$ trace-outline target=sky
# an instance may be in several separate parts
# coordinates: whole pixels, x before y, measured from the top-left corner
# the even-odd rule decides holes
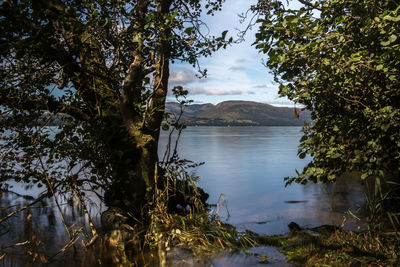
[[[197,71],[191,65],[176,63],[171,66],[170,79],[170,88],[179,84],[189,91],[189,99],[193,99],[195,103],[210,103],[215,104],[229,100],[241,100],[261,102],[278,106],[293,106],[293,103],[286,98],[279,98],[278,93],[278,85],[273,83],[273,77],[270,72],[262,63],[262,59],[266,56],[261,54],[251,45],[254,41],[258,26],[256,26],[245,35],[245,41],[239,44],[234,44],[226,49],[222,49],[214,53],[211,57],[199,59],[201,67],[207,69],[208,77],[204,79],[199,79],[195,77]],[[247,24],[241,24],[238,14],[240,14],[247,11],[251,4],[255,4],[257,0],[226,0],[222,7],[222,11],[218,12],[213,16],[208,16],[203,19],[207,24],[212,34],[219,35],[223,30],[228,30],[227,39],[232,35],[236,39],[237,29],[244,29]],[[167,101],[173,101],[175,97],[169,96]]]

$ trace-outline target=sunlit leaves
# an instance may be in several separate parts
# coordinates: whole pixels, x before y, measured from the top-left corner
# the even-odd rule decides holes
[[[225,30],[220,36],[211,36],[201,16],[205,13],[212,14],[221,8],[223,0],[186,0],[178,1],[140,0],[136,1],[122,0],[70,1],[59,0],[55,1],[3,1],[0,10],[0,30],[2,34],[0,54],[2,63],[0,86],[0,121],[3,125],[0,129],[0,181],[12,180],[45,184],[45,172],[64,189],[69,186],[68,177],[75,174],[78,178],[78,184],[108,190],[111,184],[123,184],[119,189],[126,189],[126,196],[132,197],[133,191],[140,193],[140,182],[146,179],[144,190],[153,184],[153,167],[157,158],[157,143],[168,86],[168,65],[176,61],[187,62],[199,69],[200,76],[206,74],[206,70],[201,70],[198,61],[199,56],[207,56],[218,49],[224,48],[234,41]],[[180,96],[185,96],[188,91],[179,86],[174,92]],[[185,125],[176,122],[164,125],[163,129]],[[181,100],[182,105],[190,104],[189,100]],[[126,108],[121,111],[122,97]],[[113,198],[121,198],[121,191],[115,190],[119,195]],[[127,188],[125,184],[130,184],[132,188]],[[55,130],[51,134],[46,131]],[[146,176],[144,169],[150,174]],[[138,195],[137,199],[145,199]]]
[[[288,178],[287,182],[325,181],[333,181],[337,175],[347,171],[357,170],[363,173],[363,179],[372,176],[395,176],[399,174],[400,158],[400,151],[397,145],[400,139],[399,82],[400,47],[399,43],[400,33],[400,8],[394,2],[357,0],[357,1],[335,0],[331,1],[320,1],[315,3],[321,11],[305,6],[298,10],[286,9],[281,1],[276,1],[274,5],[264,5],[260,11],[265,14],[265,18],[259,20],[261,26],[256,36],[256,48],[267,55],[266,65],[273,71],[275,79],[280,85],[280,95],[302,104],[312,112],[313,122],[304,128],[305,135],[301,140],[299,155],[303,159],[307,154],[312,157],[312,161],[297,178]]]

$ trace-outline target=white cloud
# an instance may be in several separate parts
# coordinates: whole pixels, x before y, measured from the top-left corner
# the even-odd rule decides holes
[[[204,58],[199,58],[200,67],[208,69],[208,78],[204,79],[197,79],[195,76],[196,70],[191,68],[190,64],[177,64],[172,67],[176,70],[171,72],[171,78],[170,87],[181,85],[189,91],[189,98],[206,103],[217,103],[228,100],[241,100],[263,102],[279,105],[285,105],[292,106],[293,104],[284,98],[278,98],[278,86],[272,83],[273,78],[266,67],[262,64],[262,59],[266,57],[258,51],[252,44],[255,40],[255,34],[259,28],[256,25],[253,29],[248,31],[243,42],[229,46],[214,53],[210,57]],[[206,16],[203,18],[208,25],[212,34],[218,35],[224,30],[229,30],[228,35],[235,37],[237,32],[234,28],[244,29],[248,24],[240,24],[237,14],[246,12],[251,4],[256,4],[258,0],[226,0],[222,8],[222,12],[217,12],[214,17]]]
[[[195,88],[189,88],[188,91],[189,91],[189,95],[210,95],[241,95],[242,93],[242,91],[238,89],[206,89],[198,87],[193,87]]]
[[[244,58],[240,58],[236,60],[236,63],[244,63],[248,62],[248,59]]]
[[[233,66],[229,68],[229,70],[234,71],[244,71],[247,69],[245,67],[241,66]]]
[[[209,95],[241,95],[242,93],[242,91],[237,89],[228,90],[226,89],[210,89],[212,90],[208,90],[206,94]]]
[[[192,88],[188,88],[188,91],[190,95],[193,95],[206,94],[206,90],[204,88],[198,87],[194,87]]]
[[[199,79],[195,76],[195,73],[191,70],[171,70],[170,73],[169,79],[169,83],[172,85],[183,85],[188,84],[194,82]]]
[[[266,84],[260,84],[252,86],[252,88],[263,89],[268,88],[277,89],[278,87],[277,85],[270,83]]]

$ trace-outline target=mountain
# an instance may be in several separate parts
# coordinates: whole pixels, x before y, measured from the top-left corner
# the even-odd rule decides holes
[[[294,113],[294,108],[282,107],[277,107],[267,104],[248,101],[225,101],[216,105],[210,104],[192,104],[185,108],[183,113],[182,120],[185,120],[187,125],[201,125],[232,126],[236,125],[245,126],[278,126],[303,125],[305,120],[310,121],[310,111],[300,111],[300,116],[297,120]],[[166,111],[170,113],[179,114],[180,108],[178,103],[168,102],[166,105]]]

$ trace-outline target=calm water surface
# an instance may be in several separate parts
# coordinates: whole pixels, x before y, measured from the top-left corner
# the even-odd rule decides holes
[[[293,221],[304,227],[310,227],[328,224],[344,225],[346,229],[356,230],[364,225],[364,219],[359,221],[346,213],[350,211],[358,216],[363,218],[362,206],[364,201],[363,187],[353,179],[343,179],[335,185],[321,185],[309,184],[305,186],[296,184],[286,187],[283,178],[295,175],[295,169],[301,170],[307,163],[309,159],[300,160],[297,156],[298,141],[302,135],[300,127],[188,127],[182,134],[178,149],[180,157],[205,164],[192,171],[203,178],[198,183],[210,196],[208,203],[213,204],[218,202],[224,204],[219,213],[222,219],[238,227],[239,230],[251,230],[261,234],[278,234],[288,232],[287,224]],[[54,253],[64,246],[67,239],[58,213],[51,198],[40,208],[32,210],[32,220],[27,220],[29,214],[26,211],[0,225],[0,248],[30,239],[34,236],[46,245],[46,251]],[[191,266],[256,266],[259,262],[258,258],[237,254],[227,254],[195,263],[196,259],[181,252],[176,255],[178,262],[171,263],[171,266],[180,266],[179,257],[183,257],[185,262],[192,261]],[[69,227],[74,224],[85,225],[86,221],[78,207],[74,205],[68,205],[64,199],[61,209],[66,216],[66,222]],[[9,207],[20,207],[31,200],[26,200],[11,194],[4,194],[0,200],[0,217],[4,216]],[[270,264],[278,266],[287,266],[284,256],[271,247],[252,248],[255,253],[268,255]],[[58,261],[57,266],[69,266],[72,261],[78,266],[83,257],[88,257],[92,255],[70,253],[71,256],[65,255]],[[93,198],[94,202],[88,206],[95,222],[99,223],[100,214],[104,207]],[[38,194],[37,189],[15,184],[14,191],[20,194]],[[19,250],[15,250],[11,266],[30,266],[23,264],[18,264],[24,257]],[[160,141],[160,155],[161,159],[167,142],[167,134],[163,132]],[[0,264],[5,263],[4,259]]]
[[[301,171],[310,159],[299,159],[297,155],[299,140],[302,136],[301,127],[220,127],[204,126],[202,127],[189,127],[185,129],[181,138],[178,151],[181,157],[198,162],[205,162],[205,165],[198,167],[196,174],[202,177],[199,184],[206,192],[210,194],[209,203],[216,203],[223,194],[221,199],[225,200],[225,209],[221,209],[221,214],[225,220],[243,230],[248,229],[263,234],[276,234],[288,232],[287,224],[293,221],[302,226],[311,227],[323,224],[333,224],[340,225],[344,222],[346,228],[355,230],[364,224],[346,213],[349,209],[353,213],[361,216],[364,199],[363,189],[356,180],[342,179],[337,185],[329,185],[307,184],[306,186],[295,184],[285,187],[284,177],[296,175],[295,169]],[[166,139],[165,132],[161,139],[160,150],[164,150]]]

